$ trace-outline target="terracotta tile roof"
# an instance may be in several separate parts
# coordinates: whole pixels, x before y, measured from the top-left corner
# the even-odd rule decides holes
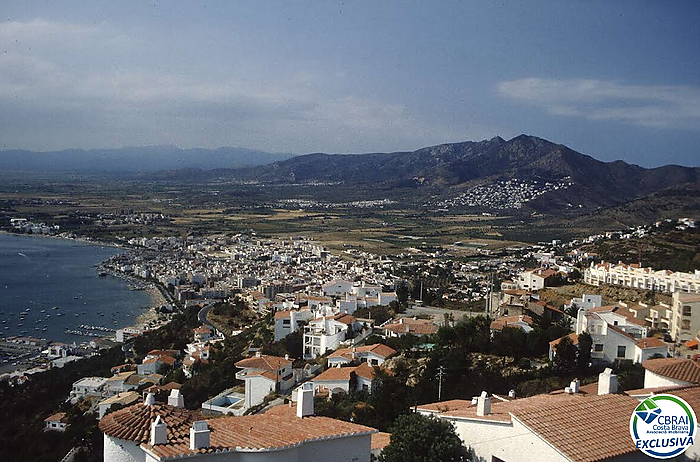
[[[292,363],[292,361],[281,357],[266,355],[262,355],[260,356],[255,356],[241,360],[235,363],[235,366],[241,368],[247,368],[265,370],[274,372]]]
[[[666,343],[659,339],[654,337],[639,339],[636,343],[639,348],[643,349],[652,348],[667,347]]]
[[[532,326],[534,320],[529,316],[523,316],[515,315],[513,316],[508,316],[500,317],[494,320],[490,325],[490,330],[496,330],[500,331],[505,327],[521,327],[518,325],[512,326],[513,324],[520,323],[524,323],[528,325],[528,326]]]
[[[210,334],[213,332],[211,328],[207,326],[201,326],[199,327],[194,329],[194,332],[197,334]]]
[[[274,314],[274,319],[280,319],[289,318],[290,316],[291,310],[288,310],[284,311],[279,311]]]
[[[263,377],[276,383],[279,377],[274,373],[270,371],[254,371],[249,373],[245,376],[256,376]]]
[[[571,340],[572,344],[577,345],[578,343],[578,335],[575,333],[571,333],[567,335],[549,342],[550,347],[554,348],[564,337],[569,337],[570,341]]]
[[[373,434],[377,432],[373,428],[320,416],[312,416],[301,418],[296,417],[295,408],[282,405],[263,414],[218,418],[206,421],[211,432],[210,437],[211,444],[209,448],[201,448],[197,450],[189,450],[189,434],[184,438],[172,441],[168,438],[168,444],[154,446],[144,445],[149,451],[161,458],[171,458],[199,454],[244,451],[263,451],[297,447],[307,442]]]
[[[513,416],[537,434],[570,460],[581,462],[594,461],[630,454],[636,450],[629,433],[629,419],[639,402],[630,396],[609,394],[597,396],[575,394],[569,396],[570,399],[526,409],[516,409],[512,411]]]
[[[331,381],[350,380],[351,375],[354,371],[355,367],[331,367],[317,376],[313,380],[314,382],[327,381]]]
[[[430,320],[407,318],[399,318],[404,321],[388,324],[384,326],[385,329],[396,333],[409,333],[419,335],[427,335],[437,333],[438,327]]]
[[[358,355],[366,353],[372,353],[383,358],[388,358],[396,353],[395,349],[380,343],[375,344],[356,347],[355,350]],[[352,359],[352,348],[342,348],[344,349],[339,349],[329,355],[329,358],[343,357],[348,359]]]
[[[167,426],[167,433],[168,441],[181,441],[189,445],[189,430],[193,421],[201,419],[199,413],[163,404],[146,405],[141,402],[123,409],[110,413],[99,422],[99,429],[104,433],[112,437],[139,443],[149,442],[150,436],[150,428],[153,421],[159,416]]]
[[[65,421],[66,413],[62,412],[51,415],[45,419],[44,418],[44,422],[60,422],[65,423]]]
[[[673,379],[696,384],[700,384],[700,363],[691,359],[669,358],[664,358],[660,359],[651,359],[643,362],[642,364],[645,369],[659,375]]]
[[[375,376],[375,372],[373,367],[369,366],[365,361],[358,366],[354,368],[356,375],[364,378],[370,380],[374,380]]]
[[[391,434],[383,432],[378,432],[371,435],[371,449],[372,451],[376,450],[380,450],[387,446],[390,442]]]
[[[162,385],[153,385],[145,390],[145,392],[168,391],[170,391],[174,389],[180,389],[182,386],[182,384],[175,382],[169,382],[169,383]]]

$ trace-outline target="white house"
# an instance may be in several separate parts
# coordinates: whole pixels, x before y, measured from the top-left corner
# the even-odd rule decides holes
[[[371,366],[380,366],[390,357],[397,353],[394,349],[385,345],[379,343],[377,344],[367,345],[349,348],[339,349],[330,354],[327,359],[329,367],[333,367],[337,365],[348,365],[353,363],[364,362]]]
[[[366,391],[371,393],[377,384],[373,367],[369,366],[366,362],[362,362],[359,366],[353,366],[342,367],[339,365],[331,367],[317,376],[313,380],[313,385],[315,390],[327,390],[330,396],[337,393],[348,393],[352,390]]]
[[[72,389],[70,395],[71,400],[75,401],[80,398],[89,396],[100,397],[102,394],[103,389],[108,379],[104,377],[85,377],[73,383]]]
[[[274,337],[275,341],[279,341],[291,333],[295,332],[306,322],[310,321],[313,317],[313,313],[308,309],[303,310],[289,310],[276,312],[274,316],[275,328],[275,335]]]
[[[68,426],[66,414],[67,413],[61,412],[50,416],[44,419],[45,424],[44,429],[46,431],[57,431],[64,432]]]
[[[261,403],[268,394],[280,391],[285,391],[293,387],[294,383],[294,376],[292,368],[292,361],[287,357],[282,358],[268,355],[263,355],[258,351],[255,356],[238,361],[235,365],[242,370],[236,373],[236,378],[245,382],[245,401],[244,405],[246,409]]]
[[[353,283],[349,281],[341,280],[333,280],[321,286],[323,295],[328,296],[340,296],[348,293],[352,293]]]
[[[578,344],[578,335],[584,332],[590,334],[593,342],[591,354],[591,360],[610,363],[618,360],[630,360],[636,363],[640,363],[657,355],[665,357],[668,355],[668,345],[659,339],[647,337],[648,329],[646,322],[636,318],[632,312],[618,305],[596,307],[588,309],[582,308],[578,311],[575,333],[569,335],[574,344]],[[556,347],[562,338],[550,342],[549,358],[553,359],[556,354]]]
[[[102,419],[107,412],[111,407],[113,405],[129,406],[140,400],[140,394],[136,391],[126,391],[109,397],[103,400],[98,403],[98,419]]]
[[[198,413],[184,409],[182,401],[165,404],[156,403],[151,394],[145,401],[109,414],[99,422],[99,427],[104,435],[104,447],[103,460],[113,462],[152,462],[177,459],[198,459],[222,462],[320,462],[330,460],[340,462],[370,462],[371,436],[376,433],[375,429],[352,423],[314,415],[312,389],[303,389],[296,407],[277,406],[262,414],[214,418],[210,420],[202,420]]]
[[[359,329],[360,325],[353,316],[343,313],[328,317],[326,316],[312,320],[305,326],[304,339],[304,359],[313,359],[339,347],[340,343],[346,340],[349,330],[354,331]]]

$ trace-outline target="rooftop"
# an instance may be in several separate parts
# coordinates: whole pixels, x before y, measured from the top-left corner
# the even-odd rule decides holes
[[[642,364],[645,369],[649,371],[665,377],[695,384],[700,384],[700,363],[691,359],[669,358],[663,358],[659,359],[651,359],[643,362]]]

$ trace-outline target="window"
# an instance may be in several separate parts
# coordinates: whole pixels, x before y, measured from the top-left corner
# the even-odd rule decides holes
[[[616,326],[618,325],[618,321],[616,319],[614,322],[615,327]]]
[[[292,320],[289,319],[283,319],[283,326],[288,326],[290,325],[290,321]]]
[[[624,358],[626,354],[626,346],[618,346],[617,349],[617,357],[620,358]]]
[[[691,306],[683,306],[683,316],[691,316]]]
[[[594,351],[597,352],[602,352],[603,350],[604,345],[602,344],[595,344],[594,347]]]

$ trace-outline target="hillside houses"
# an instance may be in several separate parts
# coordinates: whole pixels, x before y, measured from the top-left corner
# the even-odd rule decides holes
[[[578,344],[578,336],[585,331],[591,336],[593,342],[591,354],[591,361],[610,363],[620,360],[629,360],[637,363],[641,363],[652,357],[666,357],[668,353],[668,345],[660,339],[648,336],[650,326],[646,321],[635,317],[635,313],[629,310],[625,306],[615,305],[594,307],[589,309],[582,308],[578,311],[575,333],[568,335],[574,344]],[[556,355],[556,347],[562,339],[550,342],[550,360]]]
[[[484,392],[470,400],[452,400],[417,406],[417,413],[433,416],[451,422],[463,443],[470,448],[474,457],[479,460],[558,461],[579,461],[608,460],[612,461],[647,460],[636,448],[629,431],[630,418],[640,401],[653,394],[668,391],[690,403],[692,407],[700,406],[699,368],[693,365],[689,366],[674,359],[657,359],[643,362],[646,372],[661,371],[669,376],[658,375],[664,379],[681,376],[687,379],[678,383],[648,380],[645,376],[645,389],[620,392],[616,375],[609,368],[600,374],[598,383],[582,386],[575,380],[564,390],[524,398],[506,397]],[[687,458],[697,457],[699,450],[695,444],[686,453]],[[581,425],[581,416],[585,416],[585,425]]]
[[[640,289],[671,293],[676,291],[700,294],[700,269],[692,273],[674,272],[666,270],[655,270],[649,267],[642,267],[638,264],[625,264],[621,262],[617,264],[602,262],[598,264],[591,263],[584,273],[584,282],[596,286],[603,284],[618,285]]]

